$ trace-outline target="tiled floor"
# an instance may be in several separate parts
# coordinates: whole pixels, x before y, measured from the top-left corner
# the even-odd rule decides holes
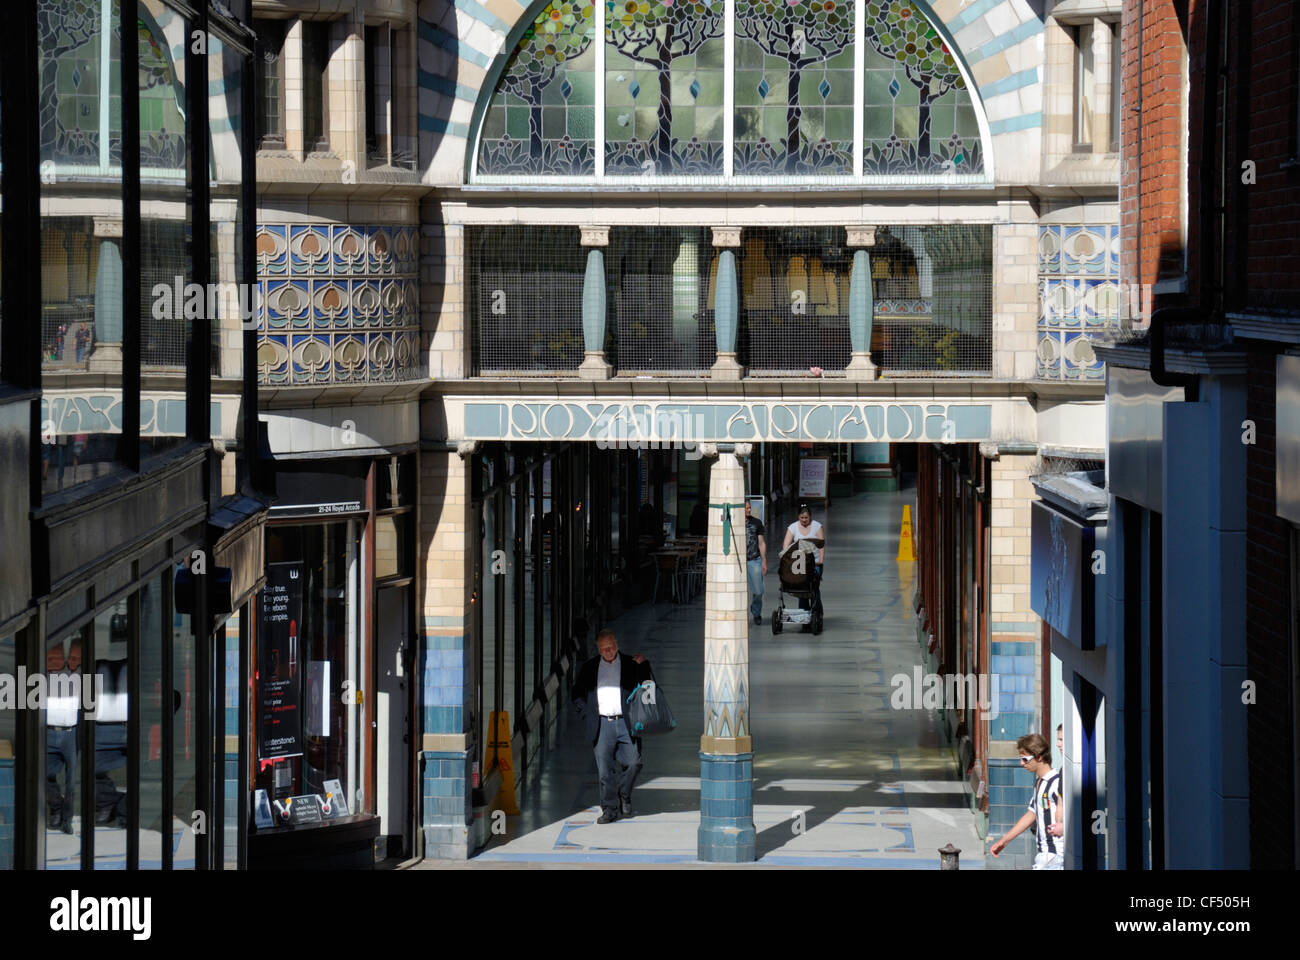
[[[915,564],[895,562],[902,507],[912,494],[865,493],[837,502],[828,514],[814,513],[828,528],[828,555],[824,580],[825,632],[817,638],[789,626],[779,637],[770,631],[769,616],[776,603],[775,560],[785,529],[771,526],[763,625],[750,627],[755,820],[759,865],[937,869],[939,848],[950,842],[962,850],[963,869],[983,867],[982,846],[934,717],[925,711],[890,709],[890,678],[919,662],[910,602]],[[508,835],[496,838],[472,863],[652,863],[685,865],[695,862],[699,808],[699,736],[702,725],[703,599],[688,605],[663,604],[635,608],[614,622],[622,651],[647,655],[680,724],[671,735],[644,741],[644,770],[633,798],[634,817],[600,826],[594,760],[573,716],[560,719],[556,745],[538,754],[518,790],[522,815],[508,820]]]

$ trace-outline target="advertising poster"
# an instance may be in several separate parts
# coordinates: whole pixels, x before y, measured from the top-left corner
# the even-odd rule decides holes
[[[799,461],[800,468],[799,481],[799,499],[827,499],[828,459],[823,457],[806,457]]]
[[[303,754],[302,733],[300,655],[298,631],[302,620],[303,566],[301,562],[269,563],[265,587],[260,596],[258,642],[258,756],[260,760],[297,756]]]

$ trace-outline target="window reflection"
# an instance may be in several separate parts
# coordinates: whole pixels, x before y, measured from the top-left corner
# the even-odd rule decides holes
[[[53,688],[47,701],[46,722],[46,867],[79,867],[81,860],[80,773],[80,724],[82,717],[82,700],[79,696],[82,660],[82,642],[80,634],[76,633],[47,645],[45,670],[53,686],[58,685],[57,695]]]
[[[131,748],[127,734],[129,702],[128,635],[130,627],[127,601],[123,599],[95,618],[93,625],[95,657],[94,759],[95,869],[125,869],[128,790],[127,771],[128,753]]]

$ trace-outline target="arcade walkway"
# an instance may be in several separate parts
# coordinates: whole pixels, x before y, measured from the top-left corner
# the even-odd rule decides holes
[[[937,869],[937,849],[950,841],[960,849],[963,869],[983,867],[982,847],[938,725],[928,711],[890,709],[890,678],[919,662],[910,602],[914,564],[895,562],[901,508],[912,492],[862,494],[837,502],[823,519],[830,533],[823,596],[826,613],[824,633],[816,638],[788,625],[780,636],[772,636],[768,618],[777,601],[776,557],[785,529],[769,529],[769,564],[762,626],[751,625],[752,734],[754,739],[754,816],[760,865]],[[702,726],[703,598],[688,605],[641,605],[613,622],[622,651],[646,655],[680,723],[674,734],[644,741],[644,768],[633,798],[633,817],[600,826],[594,759],[574,714],[560,719],[555,742],[536,757],[517,792],[522,815],[509,820],[509,835],[495,838],[473,862],[689,864],[696,861],[696,834],[699,823],[699,737]]]

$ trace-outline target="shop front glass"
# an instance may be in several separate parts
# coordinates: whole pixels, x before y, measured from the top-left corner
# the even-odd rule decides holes
[[[256,765],[253,779],[255,823],[259,829],[314,823],[369,811],[371,802],[363,790],[365,758],[361,749],[364,694],[360,664],[362,629],[362,522],[352,519],[321,524],[267,527],[267,584],[259,598],[254,709],[256,717]]]

